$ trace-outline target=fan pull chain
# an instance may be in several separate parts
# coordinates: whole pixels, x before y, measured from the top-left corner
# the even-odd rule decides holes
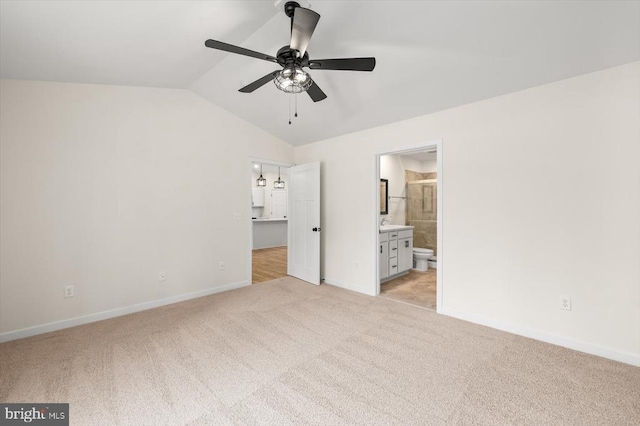
[[[292,101],[294,104],[294,117],[298,118],[297,103],[297,93],[294,93],[293,98],[289,97],[289,117],[288,124],[291,125],[292,123]]]

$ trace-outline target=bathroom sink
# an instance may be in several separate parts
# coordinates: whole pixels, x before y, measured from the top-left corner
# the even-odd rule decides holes
[[[381,225],[380,227],[380,231],[382,232],[398,230],[407,229],[411,229],[415,228],[413,226],[397,225]]]

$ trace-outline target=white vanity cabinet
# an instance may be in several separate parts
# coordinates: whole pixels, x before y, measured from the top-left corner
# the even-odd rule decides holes
[[[379,255],[380,277],[381,280],[387,278],[389,275],[389,264],[388,247],[389,249],[388,240],[388,233],[380,233]]]
[[[398,231],[398,271],[401,272],[407,271],[413,267],[413,230]]]
[[[386,281],[405,274],[413,267],[413,227],[407,226],[400,226],[388,225],[380,227],[380,241],[379,253],[380,281]]]
[[[393,276],[398,274],[398,249],[397,242],[398,231],[392,231],[388,233],[389,243],[389,257],[388,261],[389,269],[389,276]]]

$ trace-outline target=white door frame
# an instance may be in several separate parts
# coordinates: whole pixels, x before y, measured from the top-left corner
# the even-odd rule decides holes
[[[372,294],[376,295],[380,295],[379,258],[379,253],[378,249],[380,242],[380,216],[379,212],[380,200],[380,157],[384,155],[407,153],[429,149],[436,148],[437,174],[437,246],[438,250],[437,255],[438,261],[436,294],[437,300],[437,313],[443,312],[443,289],[444,285],[443,278],[444,253],[443,236],[443,224],[444,220],[443,209],[443,147],[442,139],[438,139],[420,143],[415,145],[391,149],[387,151],[379,152],[375,154],[375,176],[373,189],[374,193],[373,199],[375,204],[370,210],[375,213],[373,222],[375,226],[373,231],[376,236],[376,244],[373,248],[375,271],[375,280],[372,287]]]
[[[248,257],[248,283],[252,285],[252,262],[253,240],[252,203],[252,191],[247,191],[248,197],[247,201],[248,211],[246,223],[248,228],[249,242],[247,259]],[[249,157],[248,160],[248,172],[249,188],[253,188],[255,184],[253,180],[253,163],[258,163],[278,166],[283,167],[291,167],[295,165],[294,163],[280,161],[255,158]]]

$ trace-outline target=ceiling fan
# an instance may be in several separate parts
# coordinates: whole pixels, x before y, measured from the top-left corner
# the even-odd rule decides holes
[[[212,39],[206,40],[205,46],[215,49],[256,58],[279,64],[284,69],[274,71],[238,90],[244,93],[250,93],[271,81],[281,90],[288,93],[299,93],[306,91],[315,103],[328,97],[318,86],[303,68],[331,70],[372,71],[375,67],[376,62],[375,57],[326,59],[310,59],[306,50],[312,35],[320,18],[319,14],[309,9],[301,7],[297,2],[289,1],[284,4],[284,12],[291,20],[291,36],[290,45],[280,48],[275,57]]]

